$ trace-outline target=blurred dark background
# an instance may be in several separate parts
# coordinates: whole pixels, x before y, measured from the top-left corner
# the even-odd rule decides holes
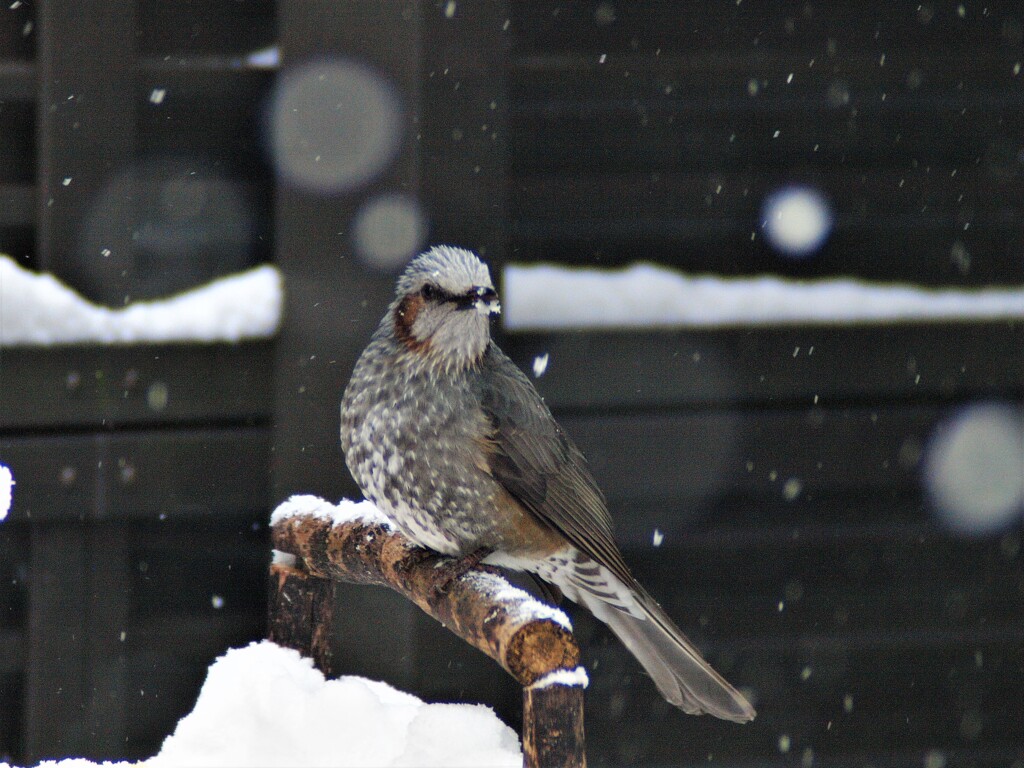
[[[1024,13],[1017,3],[528,2],[263,0],[20,2],[0,7],[0,250],[30,269],[54,273],[92,300],[113,306],[158,297],[258,263],[276,262],[288,286],[284,327],[272,343],[0,348],[0,458],[17,477],[14,511],[0,532],[0,759],[26,763],[50,756],[149,757],[191,706],[211,659],[264,633],[268,510],[290,494],[355,495],[337,446],[337,402],[354,361],[387,303],[400,264],[426,242],[474,248],[501,274],[503,264],[541,261],[609,268],[642,259],[699,274],[846,277],[937,287],[1024,287]],[[1024,571],[1020,552],[1024,465],[1024,320],[919,323],[497,333],[503,347],[526,369],[544,352],[551,360],[537,386],[586,454],[609,499],[628,562],[722,673],[753,696],[760,717],[744,728],[673,711],[604,629],[580,613],[575,621],[591,674],[586,714],[593,765],[1024,766]],[[519,688],[492,664],[388,592],[354,587],[341,589],[336,654],[344,671],[375,676],[432,700],[483,701],[518,724]],[[825,244],[797,259],[763,237],[765,199],[796,184],[819,192],[834,222]]]

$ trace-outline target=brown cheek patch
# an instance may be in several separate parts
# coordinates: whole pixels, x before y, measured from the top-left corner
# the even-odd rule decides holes
[[[413,335],[412,328],[418,315],[424,304],[423,298],[417,294],[411,294],[404,297],[396,308],[394,314],[395,337],[408,349],[415,352],[424,352],[430,347],[430,339],[420,340]]]

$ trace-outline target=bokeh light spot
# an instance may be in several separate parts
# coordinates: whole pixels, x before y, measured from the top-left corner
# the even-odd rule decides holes
[[[797,186],[775,191],[767,197],[762,208],[762,225],[772,246],[785,255],[798,258],[809,255],[821,248],[831,232],[833,223],[833,216],[830,204],[820,192],[809,187]]]
[[[356,213],[353,224],[353,243],[356,253],[364,262],[382,270],[391,271],[403,266],[424,247],[427,237],[428,227],[426,216],[415,198],[402,194],[385,194],[368,199]]]
[[[1024,511],[1024,418],[1020,410],[1004,404],[984,403],[969,406],[938,426],[927,447],[923,464],[923,479],[940,522],[954,530],[973,535],[984,535],[1002,531],[1017,522]]]
[[[378,176],[395,159],[402,140],[402,110],[398,95],[389,81],[363,64],[342,60],[320,60],[285,71],[279,78],[271,102],[271,145],[273,162],[285,182],[303,190],[329,194],[357,189]]]
[[[77,287],[92,296],[128,296],[132,300],[168,295],[251,265],[255,246],[253,203],[247,197],[243,184],[206,163],[185,157],[145,158],[111,176],[93,199],[84,217],[74,257]]]

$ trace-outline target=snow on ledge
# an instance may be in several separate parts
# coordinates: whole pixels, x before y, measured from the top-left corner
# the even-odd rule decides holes
[[[382,525],[391,530],[393,526],[390,520],[380,512],[372,502],[365,500],[357,502],[344,498],[336,505],[314,495],[294,495],[280,504],[272,513],[270,519],[271,525],[292,517],[312,516],[331,521],[333,526],[358,521],[365,524]]]
[[[572,670],[564,669],[555,671],[538,679],[529,687],[532,689],[540,689],[549,687],[556,684],[565,686],[586,688],[589,684],[589,678],[584,668],[580,666]]]
[[[504,272],[504,323],[509,330],[545,330],[571,328],[715,327],[755,325],[876,323],[897,321],[974,320],[1024,318],[1024,289],[933,290],[907,285],[868,283],[851,279],[800,281],[769,277],[727,279],[710,276],[689,276],[657,265],[637,264],[622,270],[579,269],[548,265],[509,265]]]
[[[91,303],[51,274],[41,274],[25,269],[9,257],[0,255],[0,347],[57,345],[90,343],[111,344],[186,342],[230,342],[274,336],[280,323],[283,301],[282,275],[272,266],[266,265],[219,279],[170,298],[133,303],[121,309],[113,309]]]

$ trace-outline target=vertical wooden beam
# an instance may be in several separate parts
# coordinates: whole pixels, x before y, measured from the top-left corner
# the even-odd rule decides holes
[[[432,241],[474,249],[491,264],[495,280],[506,256],[508,228],[508,57],[512,36],[510,14],[506,0],[477,3],[429,3],[424,10],[424,39],[430,42],[423,49],[423,118],[419,127],[422,137],[422,195],[432,221]]]
[[[280,6],[280,38],[284,54],[282,76],[309,61],[339,60],[364,63],[384,77],[397,93],[403,107],[403,136],[398,156],[380,175],[356,189],[321,193],[300,189],[283,178],[277,190],[276,258],[288,285],[285,321],[278,343],[275,424],[274,490],[276,499],[311,491],[330,498],[354,492],[338,446],[338,403],[357,356],[368,340],[392,295],[395,274],[361,262],[352,245],[352,219],[363,203],[378,193],[401,192],[420,201],[431,222],[431,242],[450,242],[474,248],[499,265],[504,253],[506,210],[506,54],[509,36],[505,3],[457,4],[449,17],[446,4],[406,0],[340,4],[329,0],[309,0]]]
[[[352,245],[352,221],[361,204],[375,193],[403,190],[415,196],[419,187],[418,132],[420,65],[420,2],[416,0],[377,0],[371,3],[339,3],[334,0],[308,0],[279,5],[279,28],[283,59],[279,84],[291,72],[310,62],[346,62],[368,67],[393,89],[401,104],[401,141],[397,156],[372,179],[351,189],[318,191],[301,188],[280,176],[276,198],[276,261],[287,283],[285,318],[277,343],[273,477],[275,499],[282,500],[292,494],[313,492],[332,499],[356,491],[342,460],[338,434],[340,397],[358,354],[366,344],[392,293],[394,276],[361,263]]]
[[[89,598],[88,560],[84,542],[84,525],[35,523],[31,532],[31,575],[28,610],[28,662],[26,672],[24,754],[25,764],[34,764],[42,759],[73,755],[80,756],[86,741],[86,725],[83,715],[87,700],[90,677],[87,670],[86,635],[88,624],[84,606]]]
[[[87,582],[89,589],[86,606],[86,634],[83,639],[86,664],[86,697],[83,715],[86,731],[84,753],[96,759],[124,754],[128,732],[127,721],[130,697],[133,692],[136,701],[140,695],[138,690],[130,691],[126,647],[126,635],[132,588],[128,559],[128,525],[122,522],[97,522],[90,524],[87,533],[87,553],[90,563]]]
[[[553,684],[542,688],[524,687],[523,728],[522,736],[525,768],[586,768],[583,708],[584,702],[584,690],[582,686]]]
[[[307,0],[278,4],[279,39],[283,55],[279,84],[291,72],[310,62],[334,61],[363,65],[386,80],[401,104],[401,139],[397,155],[377,176],[351,190],[317,192],[294,185],[279,177],[275,202],[275,254],[287,286],[284,322],[276,344],[274,423],[272,464],[273,502],[297,493],[313,493],[328,498],[359,495],[345,467],[339,441],[339,402],[356,358],[369,339],[393,292],[394,275],[361,263],[353,247],[352,222],[361,205],[375,194],[399,191],[416,197],[420,185],[418,132],[421,66],[421,0],[377,0],[363,3]],[[417,610],[406,603],[374,619],[381,635],[393,637],[407,648]],[[395,684],[413,686],[417,675],[415,655],[407,652],[393,658]],[[365,672],[358,656],[366,650],[356,648],[351,656],[346,652],[346,670]],[[365,615],[357,617],[338,616],[337,634],[348,637],[346,622],[365,623]]]
[[[120,524],[73,523],[68,522],[34,524],[31,537],[31,584],[28,623],[28,660],[26,674],[25,760],[30,761],[71,755],[96,759],[118,755],[124,748],[127,685],[126,658],[120,635],[125,626],[129,601],[129,583],[125,553],[125,528]]]
[[[314,493],[329,498],[359,495],[344,464],[339,445],[339,401],[358,354],[363,350],[392,296],[397,268],[384,270],[361,261],[353,246],[353,220],[361,206],[378,194],[398,193],[418,201],[430,221],[430,243],[449,242],[477,249],[493,260],[503,253],[505,209],[505,54],[507,33],[505,2],[448,4],[418,0],[386,0],[370,3],[338,3],[330,0],[280,4],[279,25],[283,67],[279,81],[310,61],[358,61],[385,78],[396,91],[403,107],[403,137],[397,157],[379,175],[355,189],[316,193],[280,177],[276,200],[276,257],[288,287],[285,323],[277,343],[273,468],[273,498],[279,501],[295,493]],[[416,633],[436,631],[406,603],[373,619],[386,622],[378,632],[402,644],[414,642]],[[434,661],[413,651],[394,657],[390,679],[398,685],[421,690],[442,678],[425,673]],[[465,676],[486,673],[485,663],[470,654],[457,665],[458,682],[450,675],[444,678],[445,693],[455,687],[472,688]],[[379,667],[372,651],[351,644],[345,653],[347,669],[362,671]],[[347,639],[359,634],[344,625],[365,623],[365,614],[351,617],[338,615],[338,635]]]
[[[83,0],[71,3],[60,0],[45,0],[37,4],[37,63],[39,98],[37,106],[37,259],[40,268],[55,272],[91,298],[113,304],[121,304],[133,277],[131,226],[113,230],[100,253],[83,252],[81,234],[91,207],[111,176],[132,159],[135,148],[136,45],[137,23],[135,0]],[[132,222],[132,217],[120,213],[117,221]],[[131,207],[133,201],[125,198],[118,204]],[[116,260],[118,268],[109,267]]]

